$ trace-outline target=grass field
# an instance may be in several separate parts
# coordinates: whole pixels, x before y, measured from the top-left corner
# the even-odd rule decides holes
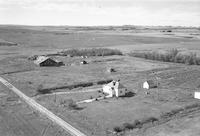
[[[13,93],[0,83],[0,132],[1,135],[24,136],[43,135],[56,135],[59,133],[62,135],[70,136],[69,135],[63,131],[60,127],[55,124],[47,119],[46,117],[42,116],[37,112],[35,111],[22,101]]]
[[[31,97],[80,130],[88,135],[101,136],[124,135],[151,136],[155,135],[159,136],[166,135],[170,132],[170,135],[191,135],[199,134],[197,127],[199,124],[199,101],[193,98],[193,93],[199,89],[200,73],[199,66],[195,65],[188,65],[176,63],[148,60],[141,58],[137,58],[127,55],[128,52],[151,52],[153,51],[164,52],[175,47],[183,53],[196,52],[198,57],[200,39],[198,34],[200,33],[199,28],[170,28],[173,32],[163,32],[163,27],[145,29],[141,27],[137,29],[119,27],[109,28],[103,28],[61,27],[39,27],[17,26],[0,26],[0,39],[18,44],[15,46],[0,46],[0,75],[6,79],[26,94]],[[12,106],[8,102],[7,97],[12,96],[7,89],[0,85],[0,101],[5,104],[0,106],[0,122],[2,117],[4,123],[0,123],[0,134],[19,135],[15,129],[12,129],[7,132],[6,128],[15,122],[23,122],[19,128],[21,133],[32,136],[41,134],[46,126],[48,126],[48,121],[36,116],[27,117],[23,115],[30,110],[27,107],[23,110],[23,104]],[[80,52],[76,53],[73,57],[62,55],[56,55],[50,56],[58,60],[63,61],[65,65],[60,67],[39,67],[27,58],[33,55],[42,55],[55,54],[64,50],[74,50],[94,52],[91,49],[95,48],[116,49],[122,51],[123,55],[119,54],[115,54],[111,56],[101,55],[87,55],[89,58],[81,58]],[[112,79],[119,80],[133,94],[128,97],[103,99],[89,103],[75,104],[77,102],[88,99],[103,96],[98,91],[102,84],[97,84],[100,82],[105,82]],[[157,79],[159,84],[158,88],[147,90],[142,89],[142,83],[149,79]],[[52,129],[46,129],[47,136],[54,136],[59,130],[58,126],[53,126]],[[48,94],[38,93],[38,90],[44,90],[48,90]],[[108,72],[107,68],[114,68],[116,72]],[[89,63],[84,65],[79,63],[84,60]],[[118,128],[123,128],[121,132],[115,133]],[[61,130],[60,135],[67,135]],[[141,124],[134,125],[135,120]],[[81,92],[88,90],[93,90],[95,91]],[[74,92],[66,94],[63,92]],[[9,118],[8,115],[16,119]],[[15,128],[13,124],[10,128]],[[22,127],[26,126],[27,130]],[[195,124],[191,125],[193,121]]]

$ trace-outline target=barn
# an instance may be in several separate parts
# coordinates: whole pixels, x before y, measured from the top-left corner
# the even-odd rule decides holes
[[[44,56],[38,56],[36,60],[35,59],[34,63],[42,67],[43,66],[59,66],[64,65],[63,62],[57,60]]]

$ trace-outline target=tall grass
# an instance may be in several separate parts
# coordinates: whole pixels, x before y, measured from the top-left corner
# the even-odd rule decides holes
[[[100,48],[94,48],[90,49],[71,49],[59,52],[61,53],[58,53],[64,56],[70,55],[71,56],[103,56],[118,55],[122,55],[122,52],[116,49]]]
[[[179,53],[180,51],[176,49],[172,49],[170,50],[166,53],[160,53],[155,51],[143,52],[133,52],[129,53],[130,56],[142,58],[153,60],[155,60],[167,62],[182,63],[190,65],[200,65],[200,58],[198,57],[197,57],[196,53],[191,53],[187,55],[184,55]]]

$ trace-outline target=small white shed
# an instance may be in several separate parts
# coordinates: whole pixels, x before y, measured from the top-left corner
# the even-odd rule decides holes
[[[159,85],[158,84],[156,81],[152,80],[148,80],[144,82],[143,85],[144,90],[145,89],[155,88]]]
[[[195,92],[194,94],[194,98],[199,99],[200,99],[200,92]]]

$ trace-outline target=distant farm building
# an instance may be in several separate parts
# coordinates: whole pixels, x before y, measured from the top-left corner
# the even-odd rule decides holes
[[[88,62],[84,60],[79,63],[81,64],[88,64]]]
[[[158,82],[157,82],[153,80],[148,80],[144,82],[143,85],[144,90],[145,89],[156,88],[158,86]]]
[[[44,56],[38,56],[36,60],[35,59],[34,63],[40,66],[59,66],[64,65],[63,62],[57,60]]]
[[[120,81],[113,81],[103,86],[103,92],[109,95],[106,96],[108,97],[112,97],[117,96],[115,97],[125,96],[127,91],[127,90],[123,85],[118,82]]]
[[[115,72],[117,71],[113,68],[107,68],[107,72],[112,73],[110,72]]]

